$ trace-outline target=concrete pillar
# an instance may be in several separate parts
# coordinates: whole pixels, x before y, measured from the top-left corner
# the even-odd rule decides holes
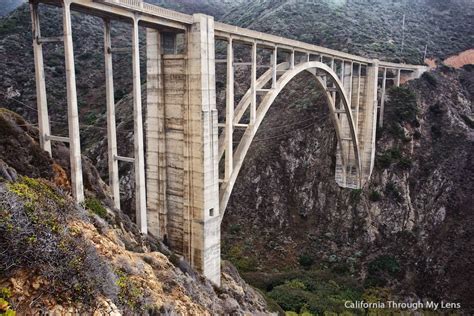
[[[378,77],[379,66],[378,65],[378,60],[374,60],[374,62],[367,66],[367,71],[365,83],[364,98],[363,97],[364,102],[361,102],[359,112],[360,122],[358,130],[359,132],[359,136],[362,170],[362,180],[364,184],[369,178],[372,172],[374,166],[375,156],[376,127],[377,125],[377,99]]]
[[[252,46],[251,59],[252,66],[251,71],[251,93],[250,114],[250,124],[254,124],[256,119],[256,109],[257,105],[256,92],[257,86],[256,82],[257,78],[257,43],[253,42]]]
[[[147,27],[146,34],[147,78],[147,102],[146,121],[145,125],[146,131],[146,157],[147,217],[147,222],[148,232],[157,237],[165,238],[166,234],[167,216],[167,200],[166,196],[167,180],[166,146],[165,129],[165,115],[164,92],[161,55],[162,51],[161,42],[161,35],[159,31]]]
[[[139,32],[138,19],[133,19],[132,42],[132,57],[133,79],[133,104],[134,126],[134,157],[135,189],[136,211],[136,221],[142,234],[147,234],[146,203],[145,170],[144,153],[143,127],[142,118],[142,103],[141,90],[140,67],[139,44]]]
[[[44,69],[42,45],[39,41],[41,37],[40,22],[38,7],[38,3],[31,3],[30,6],[32,23],[33,41],[33,46],[35,69],[35,75],[37,103],[38,116],[39,138],[41,148],[46,151],[51,155],[52,154],[51,147],[51,141],[47,138],[50,134],[50,129],[48,111],[47,98]]]
[[[401,70],[399,69],[397,69],[397,75],[395,83],[396,87],[399,87],[400,86],[401,74]]]
[[[228,42],[227,49],[227,77],[226,100],[226,110],[225,133],[225,140],[226,144],[225,155],[225,179],[227,182],[232,173],[233,169],[233,130],[234,108],[234,61],[233,46],[232,37],[230,37]]]
[[[187,117],[185,118],[186,150],[189,154],[185,159],[185,186],[190,190],[185,192],[185,207],[189,208],[189,212],[191,219],[191,253],[187,255],[193,266],[215,284],[220,285],[220,229],[218,171],[218,141],[217,116],[215,90],[215,68],[214,21],[212,17],[201,14],[193,14],[194,22],[188,34],[187,70],[188,84],[186,90],[188,103],[187,108]]]
[[[386,87],[387,72],[387,68],[384,68],[382,82],[382,88],[380,105],[379,124],[380,127],[383,127],[383,123],[384,107]]]
[[[112,190],[113,200],[114,198],[114,206],[120,210],[120,199],[118,161],[115,158],[117,155],[116,122],[115,117],[115,100],[114,93],[113,72],[113,68],[111,48],[111,27],[109,19],[104,19],[104,46],[105,68],[106,103],[107,113],[107,130],[108,152],[108,161],[109,185]]]
[[[290,62],[290,69],[294,69],[295,63],[295,53],[294,48],[291,52],[290,57],[289,64]]]
[[[271,58],[272,79],[272,88],[276,88],[277,76],[277,65],[278,49],[276,45],[272,53]]]
[[[335,62],[334,58],[331,58],[331,62],[330,66],[333,71],[337,74],[335,66]],[[334,103],[334,107],[337,108],[336,101],[336,92],[334,91],[332,92],[331,93],[332,99]]]
[[[63,28],[64,44],[65,58],[66,78],[67,94],[68,116],[69,142],[70,159],[71,181],[72,192],[75,199],[79,203],[84,201],[83,183],[81,157],[79,123],[77,97],[74,58],[72,32],[70,2],[66,0],[63,5]]]
[[[357,83],[356,99],[355,103],[356,107],[355,110],[355,114],[354,116],[356,121],[355,122],[356,131],[357,129],[358,131],[359,121],[359,112],[361,96],[361,73],[362,65],[360,64],[358,64]]]

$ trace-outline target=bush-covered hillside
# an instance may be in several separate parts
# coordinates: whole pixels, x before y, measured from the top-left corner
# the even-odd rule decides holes
[[[474,40],[474,2],[467,0],[446,1],[442,0],[336,0],[305,1],[265,0],[261,1],[249,1],[245,5],[237,6],[222,19],[233,24],[266,32],[360,55],[395,61],[403,61],[417,64],[423,61],[425,45],[427,45],[427,57],[442,58],[472,48]],[[404,46],[402,51],[402,25],[403,15],[405,15],[405,25]]]
[[[162,315],[189,314],[198,315],[231,314],[254,314],[266,311],[266,305],[262,298],[241,279],[233,266],[223,262],[222,286],[218,289],[191,268],[183,259],[170,251],[159,241],[150,236],[142,236],[133,222],[119,210],[113,208],[110,197],[96,170],[87,159],[83,159],[86,200],[80,206],[71,199],[67,170],[68,150],[62,143],[53,147],[53,158],[39,148],[37,130],[21,117],[0,107],[0,315],[14,316],[14,311],[19,315],[53,314],[58,315],[72,314],[91,315],[95,313],[111,315]]]

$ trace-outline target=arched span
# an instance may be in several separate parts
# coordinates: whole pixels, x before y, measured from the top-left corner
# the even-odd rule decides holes
[[[342,145],[342,130],[340,121],[336,112],[335,101],[327,88],[321,76],[325,76],[333,82],[337,92],[340,96],[341,103],[349,125],[350,137],[353,147],[356,163],[357,172],[360,185],[361,177],[361,162],[357,135],[348,97],[339,78],[335,72],[325,64],[320,62],[313,61],[296,65],[293,69],[288,69],[278,80],[275,88],[271,89],[265,96],[258,107],[255,122],[247,127],[234,154],[234,167],[230,177],[227,181],[223,183],[220,192],[220,199],[221,221],[222,219],[234,185],[241,167],[255,135],[271,105],[287,84],[296,76],[304,71],[308,71],[315,75],[318,83],[324,88],[331,117],[335,127],[336,135],[341,153],[342,162],[345,170],[347,156]]]

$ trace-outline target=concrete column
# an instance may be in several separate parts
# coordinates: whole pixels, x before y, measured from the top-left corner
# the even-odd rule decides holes
[[[111,27],[109,19],[104,19],[104,46],[105,68],[106,103],[107,113],[107,129],[108,151],[108,161],[109,185],[112,190],[113,200],[114,198],[114,206],[120,210],[120,200],[119,179],[118,162],[115,158],[117,155],[116,122],[115,117],[115,100],[114,93],[113,72],[113,68],[111,48]]]
[[[290,55],[290,62],[289,60],[290,65],[290,69],[294,69],[295,63],[295,53],[294,49],[293,49]]]
[[[139,44],[139,32],[138,19],[133,19],[132,42],[132,57],[133,79],[133,103],[134,125],[134,158],[135,188],[136,210],[136,221],[142,234],[147,234],[146,203],[145,170],[144,157],[143,125],[142,120],[142,103],[141,90],[140,67]]]
[[[31,3],[30,6],[32,23],[33,41],[33,46],[35,69],[35,75],[37,103],[38,116],[39,138],[41,148],[46,151],[51,155],[52,154],[51,147],[51,141],[46,137],[50,135],[50,129],[48,112],[47,99],[43,59],[42,44],[38,42],[41,37],[40,22],[38,7],[38,3]]]
[[[145,127],[146,131],[146,172],[147,222],[148,232],[157,237],[165,238],[166,230],[166,216],[167,212],[166,193],[166,152],[165,139],[164,116],[163,83],[162,73],[161,42],[161,36],[160,32],[154,29],[147,28],[146,33],[147,81],[146,85],[147,93],[147,97],[146,106],[147,106]]]
[[[334,91],[332,92],[331,93],[332,99],[334,103],[334,107],[337,108],[336,101],[336,92]],[[337,74],[335,67],[335,62],[334,58],[331,58],[331,64],[330,66],[333,71]]]
[[[272,88],[276,88],[277,76],[277,65],[278,49],[276,45],[273,52],[272,51],[271,60],[272,78]]]
[[[357,85],[356,100],[355,119],[356,120],[355,123],[356,130],[358,131],[359,121],[359,113],[361,94],[361,73],[362,65],[360,64],[358,64]]]
[[[220,226],[219,203],[218,168],[218,141],[217,116],[215,90],[215,66],[214,21],[212,17],[201,14],[193,14],[194,21],[188,34],[187,70],[188,84],[186,90],[187,98],[187,116],[185,120],[185,127],[186,151],[189,152],[189,157],[185,157],[185,185],[188,189],[185,193],[185,208],[188,208],[191,216],[191,245],[190,253],[186,255],[194,267],[215,284],[220,285]]]
[[[383,127],[383,120],[384,110],[385,94],[386,86],[387,72],[387,68],[384,68],[383,75],[382,84],[381,101],[380,106],[379,123],[379,127]]]
[[[398,87],[400,86],[401,74],[401,70],[399,69],[397,69],[397,75],[395,84],[397,88]]]
[[[79,203],[84,201],[83,183],[81,157],[79,121],[77,100],[76,83],[73,46],[71,18],[70,3],[69,1],[64,1],[63,8],[63,25],[65,60],[66,76],[67,94],[68,116],[69,142],[70,159],[71,181],[72,192],[75,199]]]
[[[257,87],[256,89],[257,83],[256,85],[257,75],[257,43],[253,41],[252,48],[251,59],[252,64],[251,73],[251,94],[250,115],[250,124],[254,124],[256,119],[256,109],[257,105],[256,92]]]
[[[225,134],[226,143],[225,156],[225,179],[227,182],[232,173],[233,169],[233,130],[234,108],[234,68],[233,61],[234,63],[233,46],[232,37],[228,40],[227,51],[227,78],[226,101],[226,111]]]
[[[351,62],[349,67],[350,69],[349,89],[349,96],[351,104],[351,108],[353,103],[354,103],[352,99],[353,99],[353,62]]]
[[[377,99],[378,77],[379,66],[378,65],[378,60],[374,60],[372,64],[367,66],[367,74],[364,95],[364,101],[360,106],[360,112],[361,122],[358,129],[359,131],[359,135],[362,169],[362,182],[365,183],[369,178],[373,170],[375,158],[375,149],[377,117]]]

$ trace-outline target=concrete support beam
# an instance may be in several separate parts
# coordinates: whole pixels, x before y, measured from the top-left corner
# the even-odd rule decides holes
[[[379,124],[379,127],[383,127],[383,120],[384,110],[385,96],[386,90],[387,72],[387,68],[384,68],[383,72],[382,85],[381,97],[380,104]]]
[[[40,147],[47,152],[51,155],[52,154],[51,147],[51,142],[47,137],[50,133],[49,117],[48,114],[47,97],[44,68],[42,45],[37,39],[41,38],[40,20],[38,7],[38,3],[31,3],[30,6],[32,23],[33,41],[33,48],[35,68],[36,95],[37,101],[39,135]]]
[[[360,64],[358,64],[357,83],[356,102],[355,114],[354,116],[356,120],[355,122],[356,128],[356,130],[359,130],[358,125],[359,127],[359,114],[361,95],[361,82],[362,76],[361,78],[362,69],[362,65]]]
[[[401,76],[401,70],[399,69],[397,69],[397,75],[395,83],[396,87],[399,87],[400,86]]]
[[[115,207],[120,209],[120,200],[119,177],[118,162],[115,158],[117,155],[116,122],[115,115],[115,102],[113,76],[113,67],[111,49],[111,25],[109,19],[104,19],[104,46],[105,68],[106,105],[107,111],[107,130],[108,152],[108,162],[109,184],[111,189]]]
[[[79,122],[77,97],[73,45],[71,18],[70,2],[66,0],[63,5],[63,25],[66,77],[67,94],[68,116],[69,141],[71,181],[72,193],[77,203],[84,202],[84,196],[82,170]]]
[[[226,101],[226,112],[225,135],[226,141],[225,154],[225,180],[227,181],[230,177],[233,171],[233,130],[234,108],[234,61],[233,46],[232,37],[230,37],[227,47],[227,78]]]
[[[138,19],[133,19],[132,42],[132,57],[133,79],[133,103],[134,125],[134,153],[135,189],[136,211],[136,221],[142,234],[147,234],[146,203],[145,170],[144,151],[143,129],[142,116],[142,103],[141,90],[140,67],[139,42],[139,32]]]
[[[166,194],[167,182],[166,136],[165,135],[165,113],[162,51],[161,42],[161,35],[159,31],[153,29],[147,28],[146,32],[147,80],[147,97],[146,106],[147,106],[145,127],[146,129],[146,183],[147,191],[147,218],[148,232],[157,237],[164,238],[167,234],[167,198]]]
[[[255,41],[252,45],[251,59],[252,64],[251,73],[251,90],[250,111],[250,124],[254,124],[256,119],[256,115],[257,101],[256,97],[257,91],[257,44]]]
[[[272,79],[272,88],[276,88],[277,78],[277,66],[278,52],[278,48],[276,45],[272,53],[271,58]]]
[[[294,69],[295,65],[295,53],[294,48],[291,52],[289,60],[290,68],[290,69]]]

